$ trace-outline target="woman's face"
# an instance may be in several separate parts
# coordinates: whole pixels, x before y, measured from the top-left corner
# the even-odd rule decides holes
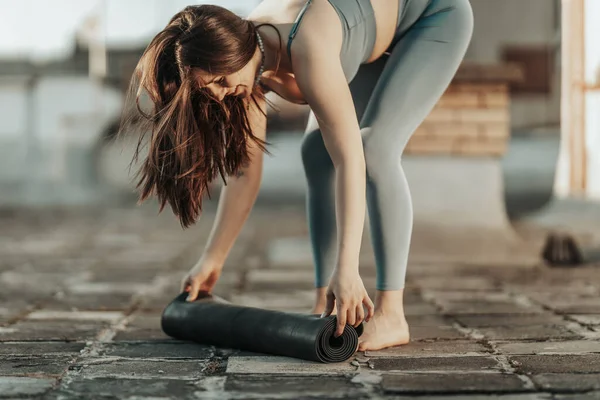
[[[247,97],[251,94],[255,79],[256,70],[255,61],[253,59],[239,71],[228,75],[217,75],[201,70],[196,70],[195,75],[200,87],[205,87],[210,90],[215,97],[221,102],[225,96],[232,96]]]

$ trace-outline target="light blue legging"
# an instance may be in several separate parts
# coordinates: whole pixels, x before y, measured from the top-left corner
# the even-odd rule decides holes
[[[367,178],[367,199],[372,241],[377,269],[377,290],[398,290],[404,288],[407,263],[412,232],[413,215],[410,191],[401,163],[401,155],[410,137],[431,111],[449,85],[465,54],[472,35],[473,15],[468,0],[407,0],[389,55],[371,64],[362,65],[350,85],[363,139]],[[311,113],[302,146],[302,158],[308,185],[307,210],[317,287],[327,286],[335,264],[337,254],[334,180],[335,172],[314,117]]]

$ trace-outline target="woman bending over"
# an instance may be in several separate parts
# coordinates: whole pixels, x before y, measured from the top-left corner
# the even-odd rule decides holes
[[[184,228],[194,223],[200,215],[202,198],[210,182],[219,177],[228,182],[221,193],[216,219],[202,257],[183,279],[182,289],[189,292],[189,301],[195,300],[200,290],[210,291],[218,280],[225,260],[252,207],[259,189],[266,130],[265,92],[272,91],[290,101],[309,105],[311,112],[300,150],[308,186],[307,215],[315,269],[316,298],[313,313],[337,314],[336,336],[342,333],[345,326],[367,322],[358,350],[374,350],[409,342],[409,331],[403,308],[403,292],[412,228],[412,203],[400,158],[407,141],[433,108],[450,83],[463,58],[471,38],[474,23],[469,0],[263,0],[246,19],[215,5],[190,6],[175,15],[164,29],[153,38],[137,66],[132,84],[137,93],[138,110],[151,127],[149,151],[140,171],[141,201],[155,193],[162,209],[168,203]],[[372,304],[359,274],[359,255],[365,212],[368,208],[377,271],[376,304]],[[146,92],[153,107],[149,113],[141,110],[141,93]]]

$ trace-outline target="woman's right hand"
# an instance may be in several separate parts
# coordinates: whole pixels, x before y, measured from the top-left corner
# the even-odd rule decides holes
[[[198,263],[187,273],[182,281],[182,292],[185,291],[189,292],[188,296],[185,300],[189,301],[193,301],[197,299],[199,292],[205,291],[210,293],[217,282],[222,271],[222,266],[206,263]]]

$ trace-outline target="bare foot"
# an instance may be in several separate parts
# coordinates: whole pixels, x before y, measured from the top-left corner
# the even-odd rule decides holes
[[[391,314],[385,314],[380,311],[376,311],[373,317],[369,322],[364,324],[364,331],[359,340],[358,351],[374,350],[378,350],[389,347],[402,345],[408,343],[410,338],[409,329],[408,325],[404,316]]]

